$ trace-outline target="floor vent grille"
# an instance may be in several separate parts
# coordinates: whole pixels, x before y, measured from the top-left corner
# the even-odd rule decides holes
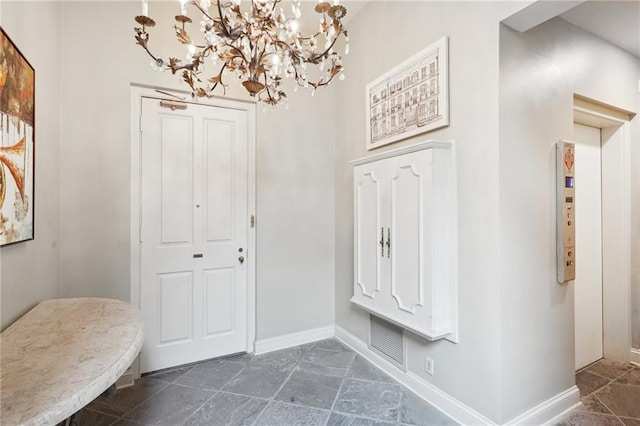
[[[397,326],[374,315],[370,315],[370,348],[382,355],[396,365],[404,370],[406,369],[405,362],[405,355],[404,332],[402,328]]]

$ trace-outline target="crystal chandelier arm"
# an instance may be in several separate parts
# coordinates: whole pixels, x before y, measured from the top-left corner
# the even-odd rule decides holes
[[[230,50],[235,52],[235,56],[233,53],[230,57],[223,54],[222,58],[226,57],[229,59],[237,58],[237,57],[241,58],[243,62],[249,63],[249,62],[244,55],[244,54],[241,50],[234,46],[228,43],[224,43],[224,46],[228,47]]]
[[[135,38],[138,45],[140,45],[155,62],[158,63],[158,59],[148,48],[149,34],[145,30],[144,26],[141,28],[134,28],[136,34]]]
[[[220,20],[220,24],[221,22],[223,36],[228,37],[229,37],[229,31],[224,21],[224,18],[221,10],[220,1],[222,0],[215,0],[216,2],[218,13]]]
[[[313,57],[306,61],[305,62],[316,64],[326,55],[332,50],[340,35],[340,34],[344,34],[345,38],[347,35],[346,31],[342,30],[340,30],[332,42],[327,49],[323,52]]]
[[[206,17],[210,20],[214,21],[214,19],[213,17],[209,15],[208,10],[203,9],[197,2],[193,2],[192,4]]]

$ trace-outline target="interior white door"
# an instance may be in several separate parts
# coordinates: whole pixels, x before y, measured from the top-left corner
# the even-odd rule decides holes
[[[575,161],[575,220],[576,242],[576,277],[574,282],[575,342],[575,366],[576,370],[596,361],[603,357],[603,315],[602,244],[601,133],[600,129],[574,123]]]
[[[158,99],[142,98],[141,201],[141,306],[145,319],[145,341],[141,354],[141,373],[247,350],[247,287],[248,235],[247,112],[210,106],[191,104],[184,111],[162,107]]]

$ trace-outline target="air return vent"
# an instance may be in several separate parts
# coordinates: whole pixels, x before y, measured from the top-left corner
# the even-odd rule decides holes
[[[370,315],[370,348],[401,368],[406,371],[405,360],[404,329],[397,326],[374,315]]]

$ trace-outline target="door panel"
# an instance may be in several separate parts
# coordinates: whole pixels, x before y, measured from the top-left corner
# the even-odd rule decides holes
[[[391,238],[392,253],[391,260],[391,292],[401,316],[407,317],[406,321],[418,321],[415,315],[419,307],[425,306],[423,283],[425,279],[424,269],[425,253],[424,249],[423,230],[425,220],[424,197],[426,180],[430,174],[427,169],[427,151],[421,151],[412,154],[392,159],[388,163],[390,168],[391,182],[391,228],[393,232]]]
[[[141,357],[141,373],[247,350],[247,263],[238,261],[240,256],[248,259],[247,247],[248,239],[247,112],[192,104],[185,110],[174,111],[161,107],[158,100],[145,98],[142,105],[141,236],[141,307],[145,317],[145,342]]]
[[[161,176],[160,180],[161,194],[161,240],[163,244],[174,243],[192,243],[192,222],[193,166],[193,137],[192,133],[193,121],[192,117],[178,117],[165,114],[161,114],[159,118],[161,123],[160,146],[161,166],[160,170]]]
[[[206,314],[205,323],[205,336],[209,337],[216,334],[232,331],[234,315],[233,308],[235,304],[234,289],[234,272],[233,268],[225,268],[205,271],[205,295],[204,299],[206,304],[205,310]]]
[[[191,299],[193,278],[191,273],[173,273],[171,274],[160,274],[158,277],[159,281],[161,305],[160,313],[161,331],[160,344],[172,343],[179,341],[191,340],[192,336],[191,318],[193,317]]]
[[[603,344],[602,335],[603,331],[602,290],[602,203],[601,180],[601,133],[599,129],[574,123],[575,159],[575,189],[576,275],[574,283],[575,341],[576,369],[581,368],[603,357]]]
[[[360,290],[353,297],[364,297],[372,299],[376,297],[376,293],[381,291],[381,260],[384,255],[384,250],[379,243],[381,239],[386,239],[382,225],[382,199],[381,201],[382,170],[376,169],[374,165],[358,166],[355,187],[356,195],[355,195],[356,233],[356,281]]]
[[[205,193],[207,197],[206,208],[206,240],[210,242],[224,240],[231,240],[233,231],[233,209],[234,205],[233,176],[234,159],[233,144],[233,121],[228,121],[205,119],[205,139],[206,164]]]
[[[420,235],[422,211],[421,179],[424,178],[409,164],[405,164],[393,170],[391,183],[392,209],[392,228],[394,232],[392,236],[393,260],[391,268],[392,272],[392,294],[396,301],[399,309],[413,313],[415,305],[423,305],[422,289],[420,284],[421,276],[421,246]]]

